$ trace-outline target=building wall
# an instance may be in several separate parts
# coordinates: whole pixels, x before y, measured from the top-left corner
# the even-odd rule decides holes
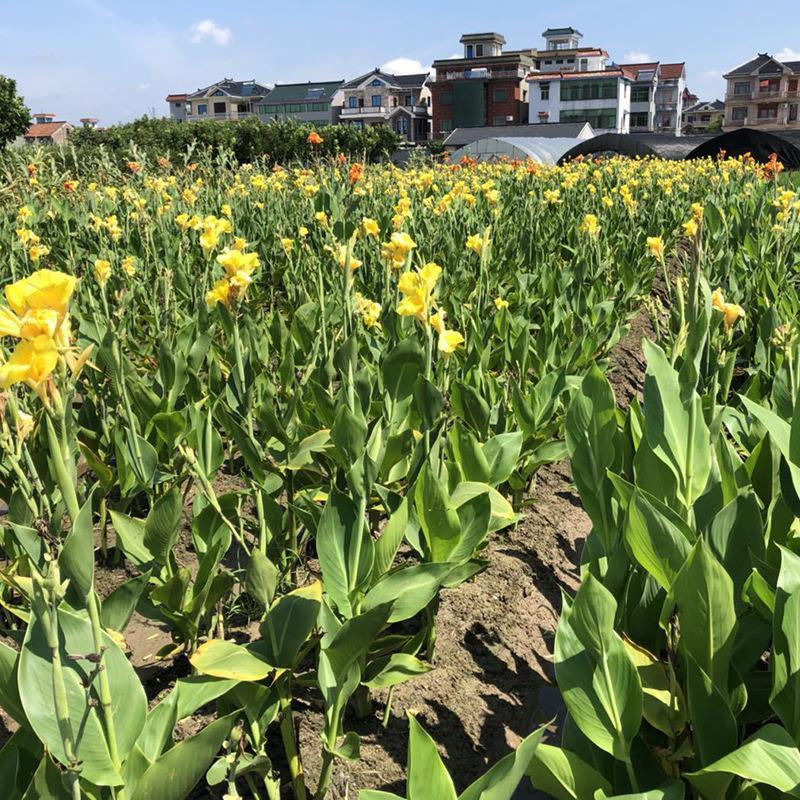
[[[170,101],[169,104],[170,115],[171,119],[178,121],[186,121],[187,115],[186,105],[187,106],[186,101]]]
[[[728,130],[746,126],[769,130],[792,129],[800,129],[800,76],[782,76],[778,82],[776,91],[759,92],[758,78],[752,77],[727,78],[727,91],[725,99],[724,128]],[[745,94],[736,94],[736,84],[748,84],[749,92]],[[775,108],[773,116],[759,116],[759,110],[763,110]],[[744,118],[735,118],[734,109],[745,108]],[[762,76],[766,78],[775,78],[778,76]]]
[[[541,100],[540,81],[531,81],[529,95],[529,114],[528,118],[530,123],[573,121],[569,118],[564,119],[565,112],[583,110],[591,111],[613,109],[615,121],[613,127],[603,127],[592,123],[594,128],[602,132],[611,131],[625,133],[629,132],[630,84],[617,77],[617,97],[579,100],[563,100],[561,96],[561,87],[565,82],[557,77],[549,82],[549,100]],[[548,118],[539,117],[539,112],[548,112]],[[597,80],[609,80],[609,78],[598,77]]]
[[[494,79],[461,79],[473,85],[480,85],[483,99],[483,117],[475,124],[484,126],[512,124],[518,124],[526,121],[528,94],[526,82],[517,78],[510,77]],[[443,138],[458,125],[455,121],[458,115],[455,108],[454,85],[461,81],[451,80],[438,80],[430,86],[433,111],[433,138]],[[443,103],[443,95],[449,95],[454,101],[449,104]],[[497,99],[496,91],[505,92],[505,99]],[[509,67],[495,67],[495,69],[506,69]]]

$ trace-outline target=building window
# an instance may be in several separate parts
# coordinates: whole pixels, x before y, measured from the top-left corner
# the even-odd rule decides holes
[[[560,122],[587,122],[591,124],[593,128],[606,129],[613,129],[617,127],[617,113],[615,108],[610,108],[604,109],[592,109],[560,110]]]
[[[650,91],[649,87],[632,87],[631,92],[631,102],[650,102]]]
[[[180,108],[182,107],[182,103],[180,102],[175,102],[175,108]]]
[[[550,83],[540,83],[540,96],[541,100],[545,100],[549,101],[550,97]]]
[[[439,94],[439,101],[442,105],[451,106],[453,102],[453,97],[452,92],[446,91]]]
[[[197,109],[197,114],[200,115],[206,115],[207,113],[207,104],[198,104]]]
[[[484,46],[481,44],[477,44],[475,50],[477,58],[478,57],[482,57],[484,54]]]
[[[750,94],[750,81],[746,81],[742,82],[734,82],[733,94],[741,96]]]
[[[359,106],[359,102],[358,97],[354,96],[350,96],[348,100],[348,104],[349,108],[358,108]]]
[[[222,91],[218,89],[212,93],[212,96],[223,96],[223,92]]]
[[[556,59],[555,63],[558,64],[563,64],[564,62],[564,60],[562,59]]]
[[[733,107],[731,116],[732,120],[739,121],[745,120],[747,115],[747,107]]]
[[[638,128],[644,127],[648,127],[649,123],[649,116],[647,112],[635,112],[630,115],[630,126]]]
[[[494,116],[492,122],[493,126],[501,126],[506,124],[506,116]]]
[[[453,131],[453,120],[448,118],[440,120],[440,131],[445,133]]]
[[[551,60],[545,60],[544,63],[546,65],[552,65],[553,63],[553,61]]]
[[[778,111],[777,106],[759,106],[758,111],[758,119],[777,119]]]
[[[412,107],[414,104],[414,96],[412,95],[406,95],[405,98],[404,104],[408,107]]]
[[[396,122],[396,132],[401,135],[407,135],[409,126],[408,125],[408,119],[405,115],[401,115]]]
[[[774,79],[759,79],[758,90],[760,94],[771,94],[778,93],[780,89],[780,81],[779,77]]]
[[[617,99],[618,87],[617,80],[572,80],[564,83],[561,89],[561,99],[565,101],[574,101],[600,99]]]
[[[788,80],[787,91],[790,93],[796,93],[798,89],[798,81],[799,80],[795,79]]]
[[[707,123],[711,121],[711,115],[709,114],[701,114],[700,117],[700,121],[704,123]]]
[[[371,105],[373,108],[377,108],[381,107],[381,95],[371,95]]]
[[[378,79],[374,79],[370,84],[370,86],[374,87],[383,86],[382,81]]]
[[[797,121],[798,117],[798,108],[797,104],[792,104],[789,108],[788,120],[791,122]]]
[[[316,112],[323,112],[328,110],[328,104],[319,102],[312,104],[312,110]]]
[[[493,102],[506,102],[508,98],[508,93],[507,89],[503,88],[498,88],[493,90]]]
[[[474,56],[474,50],[473,45],[469,44],[466,47],[466,58],[471,60]]]
[[[226,106],[225,102],[215,102],[213,105],[213,110],[214,114],[224,114],[226,111]]]

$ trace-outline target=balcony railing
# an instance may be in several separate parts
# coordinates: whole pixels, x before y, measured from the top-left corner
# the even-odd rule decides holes
[[[746,94],[738,93],[726,93],[725,100],[729,102],[746,101],[755,101],[764,100],[769,101],[800,98],[800,89],[790,90],[785,89],[777,91],[760,91],[750,92]]]
[[[436,81],[441,82],[457,80],[467,80],[472,79],[479,80],[511,78],[524,78],[527,73],[525,69],[492,69],[476,68],[471,70],[447,71],[441,74],[437,74]]]
[[[252,110],[245,112],[236,112],[214,113],[199,114],[195,113],[187,114],[185,118],[189,121],[211,120],[222,121],[233,121],[245,119],[256,115]]]
[[[342,110],[342,116],[356,116],[367,115],[386,114],[389,109],[385,106],[360,106],[358,107],[344,107]]]
[[[748,118],[735,120],[731,119],[724,122],[726,127],[759,127],[770,126],[774,128],[789,127],[796,128],[800,128],[800,121],[796,120],[789,120],[785,117],[756,118],[746,117]]]

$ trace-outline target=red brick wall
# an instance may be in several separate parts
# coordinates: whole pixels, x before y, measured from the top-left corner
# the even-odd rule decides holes
[[[491,126],[495,117],[513,117],[513,121],[506,124],[527,123],[527,116],[524,112],[525,106],[522,101],[522,90],[518,79],[509,78],[484,81],[486,117],[484,125]],[[433,131],[433,138],[446,138],[446,134],[440,134],[442,120],[453,120],[453,104],[444,105],[441,100],[442,94],[449,93],[452,98],[453,90],[452,82],[437,82],[430,84],[432,99]],[[506,89],[506,100],[494,102],[494,89]]]

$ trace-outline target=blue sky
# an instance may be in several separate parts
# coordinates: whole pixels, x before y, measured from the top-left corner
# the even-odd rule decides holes
[[[395,71],[413,71],[415,62],[428,67],[435,58],[447,58],[459,52],[458,39],[463,32],[494,30],[505,34],[509,48],[541,46],[541,32],[548,26],[575,26],[584,33],[584,44],[604,47],[617,62],[651,59],[686,62],[690,87],[705,100],[723,95],[722,72],[763,50],[800,60],[800,13],[795,0],[774,0],[763,5],[735,0],[722,3],[705,0],[664,0],[654,3],[607,0],[551,3],[457,0],[404,0],[400,3],[354,0],[297,0],[290,2],[147,0],[38,0],[0,0],[0,72],[15,77],[31,111],[46,111],[75,122],[81,116],[99,117],[102,125],[129,120],[155,109],[157,116],[166,114],[165,94],[192,90],[224,77],[256,79],[264,83],[351,78],[378,66],[401,67]]]

